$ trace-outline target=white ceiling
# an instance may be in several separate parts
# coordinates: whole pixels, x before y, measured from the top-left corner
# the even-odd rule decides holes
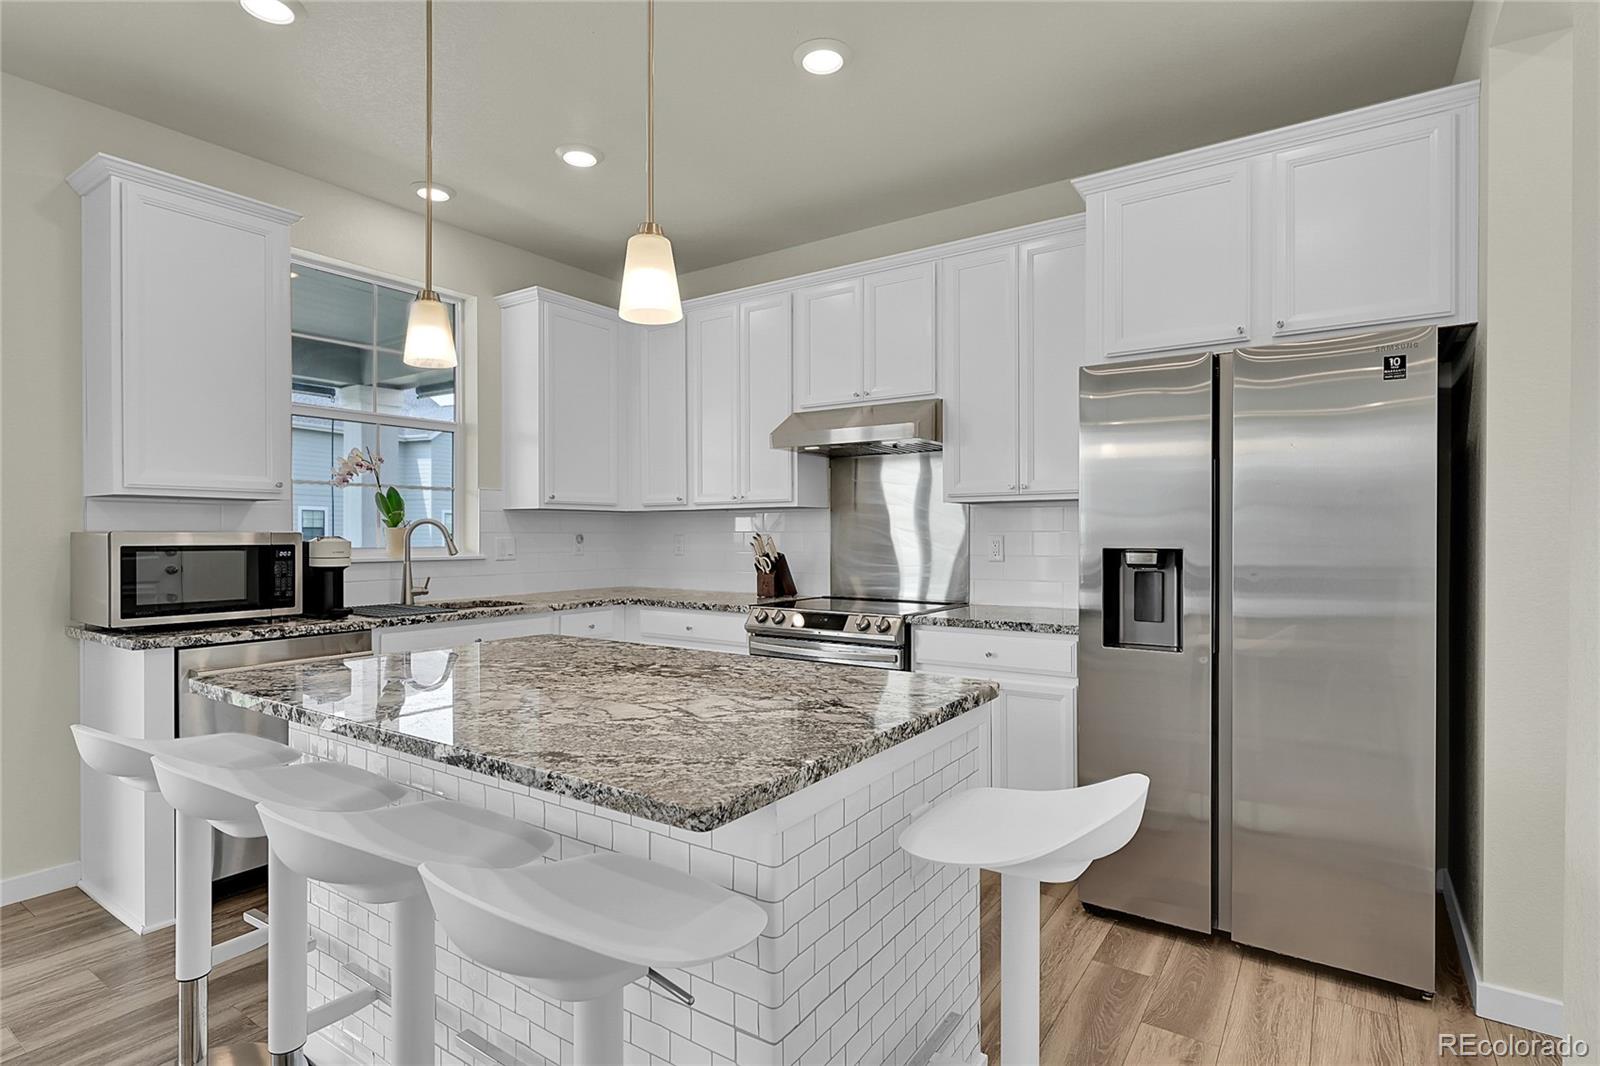
[[[1466,2],[1092,2],[700,2],[665,0],[657,8],[658,213],[685,272],[1435,87],[1452,79],[1470,4]],[[395,204],[422,209],[410,186],[422,176],[422,4],[305,0],[303,17],[286,29],[255,22],[231,0],[80,2],[7,0],[0,7],[0,64],[8,72]],[[622,243],[643,215],[644,4],[637,2],[451,2],[436,6],[436,176],[459,194],[437,212],[444,221],[610,277],[620,271]],[[802,74],[791,59],[798,43],[820,35],[845,40],[855,55],[845,71],[827,79]],[[607,155],[600,167],[582,172],[560,163],[553,149],[569,141],[594,144]]]

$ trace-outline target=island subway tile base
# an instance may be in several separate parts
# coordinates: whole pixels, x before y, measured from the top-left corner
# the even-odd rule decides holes
[[[980,1064],[978,887],[976,872],[913,861],[894,844],[915,809],[955,792],[988,783],[989,714],[980,711],[959,717],[710,833],[692,832],[295,724],[290,743],[312,754],[358,765],[422,789],[537,824],[560,837],[550,861],[608,849],[663,862],[757,899],[771,915],[766,933],[736,956],[667,976],[695,995],[692,1009],[644,980],[625,989],[625,1053],[628,1063],[753,1065],[907,1063],[952,1012],[960,1021],[937,1051],[938,1060]],[[444,1062],[569,1063],[572,1058],[572,1006],[541,996],[524,980],[486,969],[458,953],[439,930],[435,1040]],[[310,919],[317,950],[309,957],[312,1006],[353,988],[348,964],[389,977],[391,908],[356,902],[329,885],[310,885]],[[356,1062],[387,1062],[388,1007],[377,1003],[312,1038]],[[496,1059],[475,1051],[459,1038],[465,1032],[496,1048]]]

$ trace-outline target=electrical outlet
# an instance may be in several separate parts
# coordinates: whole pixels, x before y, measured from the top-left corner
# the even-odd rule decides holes
[[[682,557],[685,553],[685,538],[682,533],[674,534],[673,543],[673,555]]]
[[[494,558],[499,561],[515,560],[516,556],[516,545],[515,538],[511,536],[497,536],[494,541]]]
[[[580,556],[584,555],[584,536],[581,532],[574,535],[574,554]]]
[[[989,545],[989,561],[994,562],[1003,562],[1005,557],[1004,542],[1004,537],[1000,535],[990,536]]]

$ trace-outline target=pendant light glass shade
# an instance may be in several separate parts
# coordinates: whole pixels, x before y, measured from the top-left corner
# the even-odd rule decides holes
[[[628,240],[619,306],[620,317],[627,322],[644,325],[661,325],[678,322],[683,315],[671,243],[658,226],[648,223]]]
[[[409,366],[431,369],[448,369],[457,366],[457,356],[448,309],[433,292],[420,292],[410,307],[402,361]]]

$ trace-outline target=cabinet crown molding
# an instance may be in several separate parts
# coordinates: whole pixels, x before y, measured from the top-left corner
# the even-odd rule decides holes
[[[1084,197],[1129,184],[1207,166],[1231,162],[1376,125],[1477,105],[1479,98],[1479,82],[1474,80],[1293,125],[1255,134],[1073,179],[1072,184]]]
[[[300,213],[158,170],[149,166],[104,153],[97,153],[66,178],[68,184],[81,196],[85,196],[113,177],[183,195],[286,226],[291,225],[303,218]]]
[[[498,295],[494,299],[500,308],[505,309],[528,303],[541,303],[563,306],[578,311],[617,317],[616,308],[591,302],[542,286],[535,286]]]
[[[859,261],[737,289],[696,297],[683,302],[686,311],[791,291],[800,288],[858,277],[877,272],[946,258],[955,255],[1045,237],[1075,235],[1081,240],[1085,231],[1085,215],[1079,213],[1020,226],[981,234],[868,260]]]

